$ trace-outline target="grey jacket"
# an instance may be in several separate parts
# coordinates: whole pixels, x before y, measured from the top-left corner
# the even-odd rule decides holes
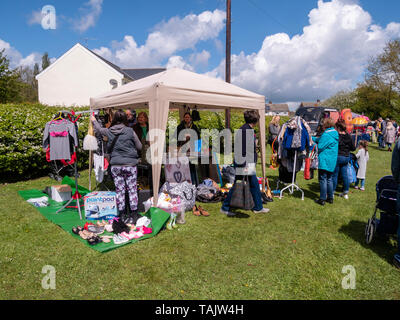
[[[78,147],[78,138],[75,126],[73,123],[65,119],[60,120],[53,120],[47,123],[46,122],[43,138],[43,148],[46,149],[50,144],[50,160],[71,160],[71,154],[75,151],[70,149],[70,137],[72,137],[74,147]]]
[[[97,121],[93,122],[95,132],[99,132],[103,135],[108,137],[108,147],[112,144],[117,135],[119,135],[119,137],[113,148],[110,158],[111,158],[110,163],[113,166],[137,166],[139,157],[138,152],[142,149],[142,145],[139,139],[133,129],[122,124],[116,125],[108,129],[106,128],[102,128]]]
[[[278,135],[280,130],[280,126],[279,125],[277,126],[270,123],[269,126],[269,136],[271,140],[275,139]]]

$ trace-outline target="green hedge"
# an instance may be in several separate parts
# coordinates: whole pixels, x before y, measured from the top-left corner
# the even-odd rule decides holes
[[[10,104],[2,104],[0,107],[0,182],[14,181],[24,179],[28,179],[41,176],[49,172],[49,167],[45,158],[45,154],[42,150],[43,131],[46,123],[51,120],[56,113],[61,110],[70,110],[63,107],[49,107],[38,104],[22,104],[18,105]],[[88,153],[81,149],[83,139],[87,132],[88,124],[88,115],[81,117],[78,124],[79,131],[80,147],[78,150],[78,165],[80,169],[86,167],[88,162]]]
[[[49,107],[39,104],[0,104],[0,182],[4,182],[28,179],[45,175],[49,172],[49,166],[45,158],[45,154],[42,150],[42,141],[45,124],[53,118],[57,111],[70,109],[63,107]],[[225,123],[225,112],[220,112],[200,111],[201,120],[196,123],[200,129],[215,129],[220,130],[224,129]],[[78,123],[80,145],[78,149],[78,166],[80,170],[88,167],[88,152],[82,149],[82,143],[87,131],[89,120],[89,115],[85,114],[80,119]],[[233,130],[239,129],[244,124],[243,112],[237,111],[231,111],[231,126]],[[174,122],[179,124],[179,114],[176,110],[169,113],[169,123]],[[268,127],[271,117],[266,117],[266,130],[268,135]],[[75,108],[74,111],[87,110],[87,108]],[[282,118],[282,123],[288,119]],[[166,131],[168,136],[169,130]]]

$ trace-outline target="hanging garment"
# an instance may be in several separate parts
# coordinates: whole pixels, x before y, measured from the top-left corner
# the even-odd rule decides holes
[[[95,152],[93,155],[94,167],[95,177],[97,182],[99,183],[103,182],[105,169],[104,168],[104,156],[97,155]]]
[[[70,145],[70,139],[72,138],[73,142],[73,146],[78,147],[78,140],[76,128],[74,123],[65,119],[61,120],[53,120],[47,123],[46,123],[44,132],[43,141],[43,148],[47,149],[50,145],[50,161],[57,160],[71,160],[71,155],[73,152]]]

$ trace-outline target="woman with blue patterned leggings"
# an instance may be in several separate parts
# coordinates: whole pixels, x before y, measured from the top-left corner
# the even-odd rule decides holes
[[[137,167],[139,156],[139,152],[142,148],[142,144],[133,129],[127,126],[127,118],[126,113],[122,110],[118,110],[114,115],[110,128],[102,128],[96,120],[94,116],[91,117],[95,132],[99,132],[103,135],[108,137],[107,152],[110,156],[110,163],[112,175],[116,189],[117,197],[117,205],[119,213],[125,223],[134,224],[139,216],[137,212],[138,203],[137,184]],[[128,191],[131,211],[127,213],[126,217],[123,216],[126,210],[125,197],[126,191]]]

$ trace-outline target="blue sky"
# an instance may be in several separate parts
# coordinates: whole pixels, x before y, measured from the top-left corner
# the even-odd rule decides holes
[[[265,95],[270,101],[281,102],[323,99],[338,91],[352,88],[362,79],[363,71],[368,58],[379,53],[387,41],[400,36],[400,0],[324,0],[283,0],[277,1],[255,0],[232,0],[232,82],[238,85]],[[57,58],[79,41],[122,67],[171,67],[176,66],[217,77],[224,78],[225,40],[225,0],[156,0],[150,1],[112,0],[2,0],[0,6],[0,49],[5,48],[13,66],[30,65],[40,59],[41,54],[48,51],[50,58]],[[44,30],[37,17],[44,5],[54,5],[57,15],[57,30]]]

